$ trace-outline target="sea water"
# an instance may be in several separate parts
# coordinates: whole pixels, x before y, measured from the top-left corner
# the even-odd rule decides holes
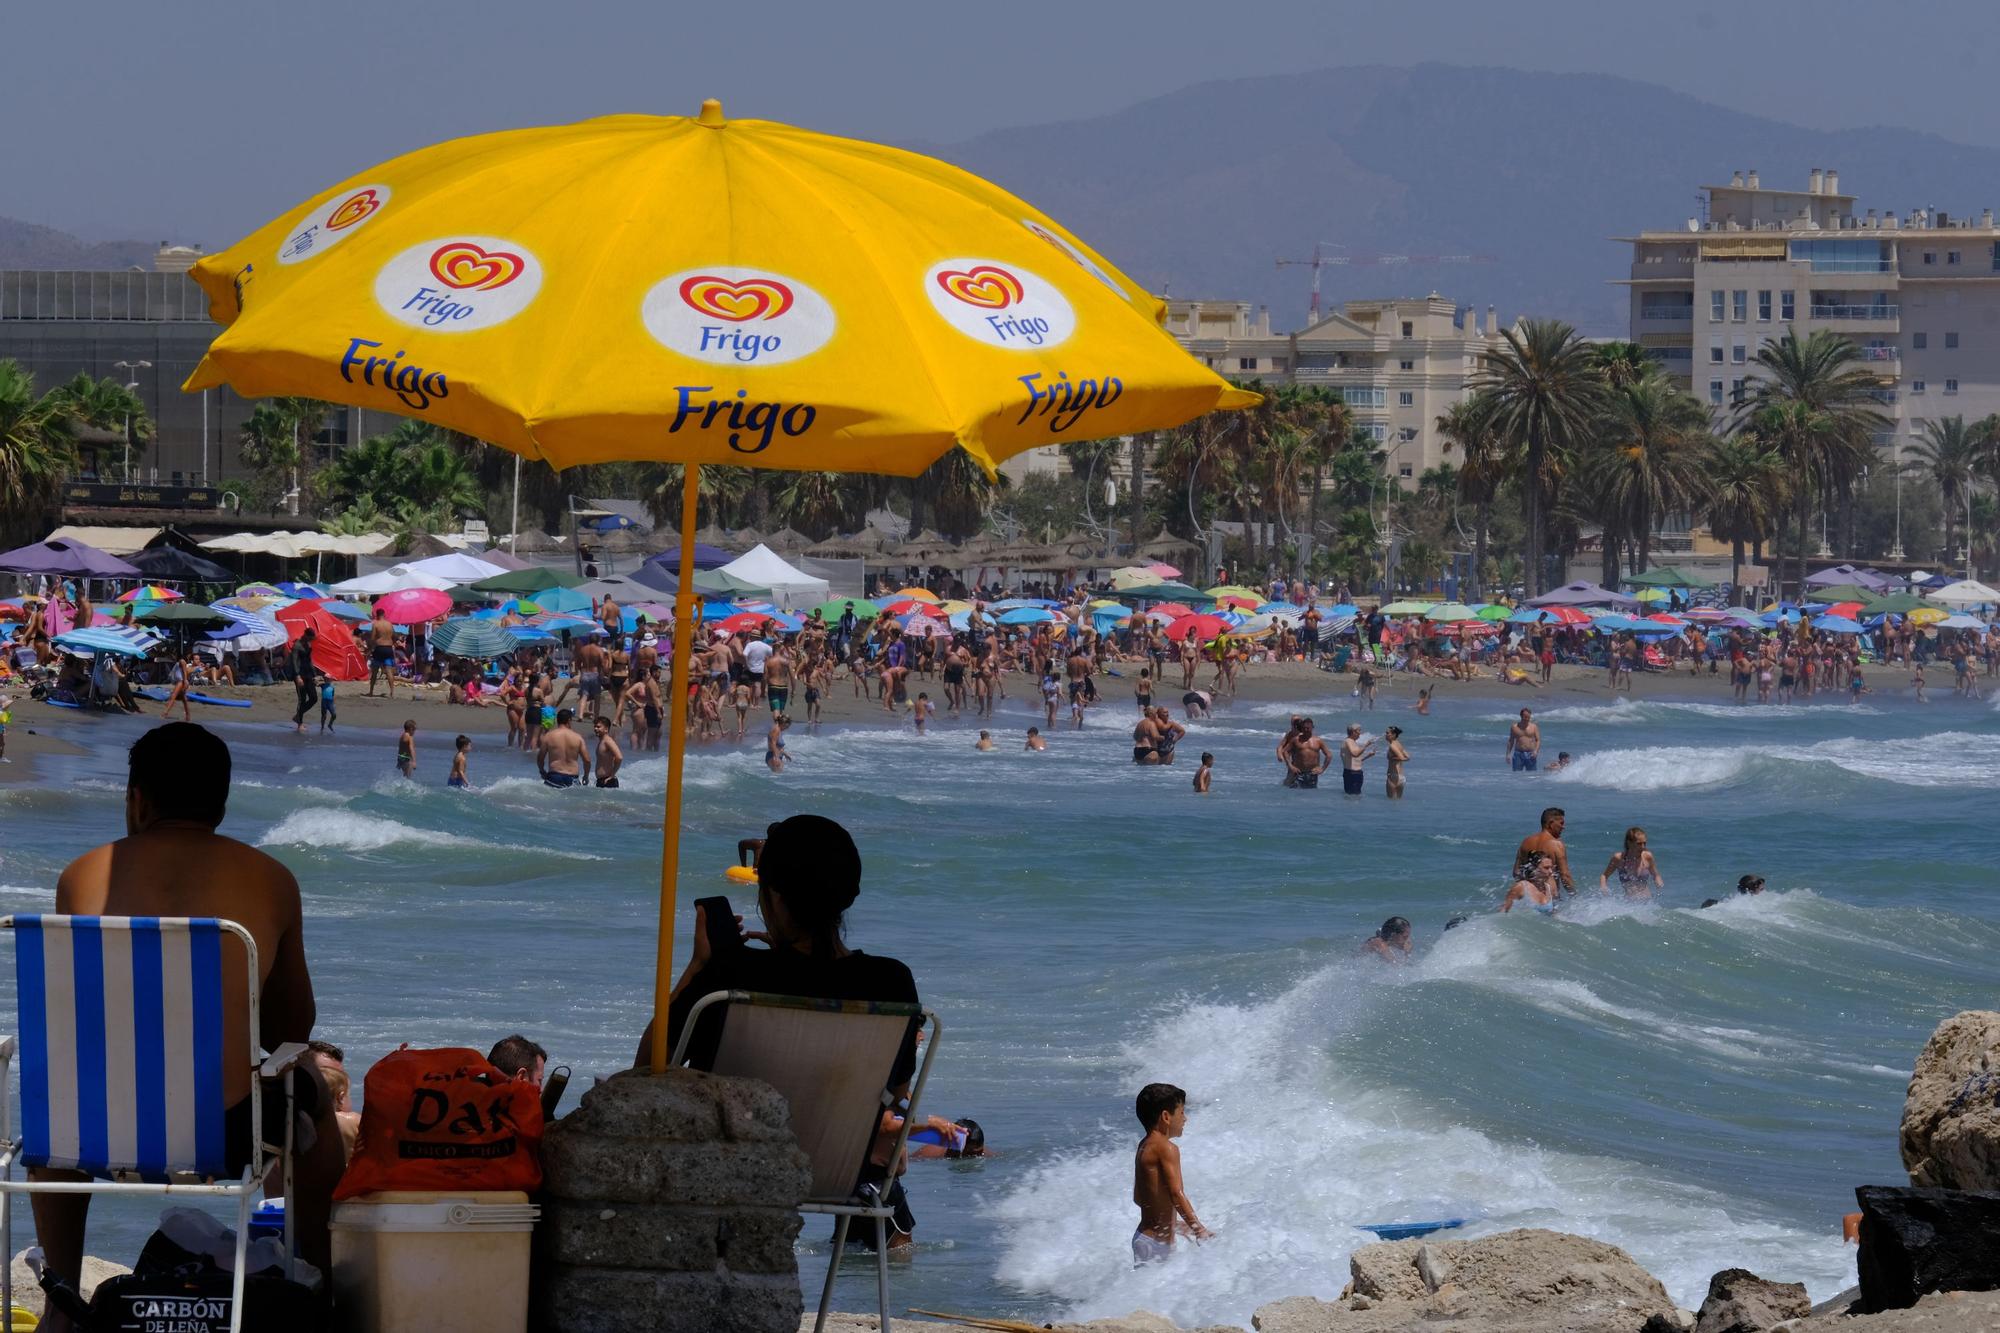
[[[2000,930],[1990,858],[2000,782],[2000,716],[1984,703],[1877,701],[1742,709],[1716,700],[1541,704],[1545,751],[1578,756],[1562,774],[1511,774],[1502,755],[1513,699],[1370,711],[1331,680],[1320,699],[1242,706],[1193,726],[1172,768],[1135,769],[1120,683],[1080,733],[1057,728],[1046,754],[1022,753],[1026,706],[1002,704],[994,754],[974,753],[971,724],[791,731],[792,769],[774,777],[755,748],[697,750],[687,762],[680,957],[697,896],[743,892],[721,878],[739,839],[797,811],[826,813],[854,831],[867,869],[849,941],[906,960],[945,1025],[925,1109],[980,1120],[995,1155],[982,1161],[915,1163],[907,1179],[921,1243],[892,1276],[894,1305],[1040,1320],[1155,1309],[1186,1323],[1246,1324],[1257,1304],[1291,1294],[1337,1295],[1365,1223],[1463,1216],[1468,1236],[1526,1225],[1580,1232],[1623,1246],[1691,1306],[1715,1269],[1740,1265],[1828,1296],[1854,1279],[1838,1230],[1858,1184],[1900,1182],[1896,1135],[1908,1070],[1932,1026],[1960,1008],[1992,1006]],[[346,1047],[358,1094],[367,1063],[403,1042],[481,1046],[518,1029],[577,1071],[568,1100],[632,1057],[652,991],[663,760],[629,762],[622,791],[549,790],[494,739],[474,744],[472,792],[447,790],[444,711],[424,709],[419,783],[393,776],[394,734],[356,730],[330,741],[210,717],[234,749],[237,779],[224,831],[271,851],[299,875],[321,1034]],[[37,785],[0,788],[0,908],[40,908],[66,860],[122,830],[122,751],[136,725],[84,718],[64,729],[89,755],[43,761]],[[1133,1094],[1154,1079],[1186,1087],[1193,1112],[1183,1149],[1187,1190],[1217,1239],[1155,1268],[1130,1263]],[[1281,789],[1273,749],[1291,711],[1312,712],[1323,735],[1401,723],[1411,755],[1406,801],[1385,801],[1376,759],[1364,799]],[[1513,850],[1546,805],[1564,806],[1580,897],[1558,917],[1495,913]],[[1597,897],[1597,875],[1630,824],[1645,825],[1669,888],[1654,904]],[[152,1214],[99,1202],[92,1250],[129,1261]],[[1395,969],[1357,951],[1390,914],[1415,922],[1415,956]],[[873,1264],[864,1254],[843,1265],[836,1306],[873,1309]],[[801,1279],[811,1305],[829,1248],[825,1221],[801,1235]],[[1218,756],[1211,796],[1189,789],[1200,750]],[[1735,897],[1743,873],[1766,876],[1767,893]]]

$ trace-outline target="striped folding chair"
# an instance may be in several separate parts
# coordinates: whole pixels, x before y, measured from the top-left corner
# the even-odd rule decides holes
[[[826,1000],[728,990],[703,996],[691,1009],[671,1064],[682,1065],[704,1011],[721,1005],[725,1021],[710,1073],[757,1079],[773,1086],[789,1103],[793,1133],[812,1166],[812,1185],[799,1210],[837,1218],[832,1251],[813,1332],[823,1329],[850,1225],[856,1219],[874,1223],[881,1332],[889,1333],[887,1225],[894,1215],[886,1185],[879,1191],[858,1183],[884,1111],[895,1104],[885,1086],[908,1039],[928,1021],[931,1039],[924,1043],[890,1162],[901,1161],[938,1043],[942,1025],[933,1012],[911,1003]]]
[[[0,1246],[11,1255],[11,1201],[15,1194],[58,1193],[233,1196],[239,1205],[231,1330],[241,1327],[249,1214],[265,1173],[261,1080],[285,1076],[284,1185],[290,1196],[294,1089],[291,1074],[306,1046],[290,1042],[259,1063],[255,1055],[259,1045],[258,965],[255,941],[240,924],[220,919],[19,915],[0,919],[14,934],[20,1036],[0,1039],[0,1093],[18,1056],[22,1121],[17,1136],[6,1097],[0,1095]],[[252,1060],[249,1165],[236,1177],[227,1169],[223,935],[238,938],[247,955],[248,1035]],[[71,1169],[91,1177],[82,1181],[14,1180],[15,1164],[25,1167]],[[12,1308],[11,1272],[0,1267],[0,1308]],[[292,1210],[287,1208],[285,1234],[288,1272],[293,1252]]]

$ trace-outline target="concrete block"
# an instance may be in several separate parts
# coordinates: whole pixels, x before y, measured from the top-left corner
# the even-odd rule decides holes
[[[716,1142],[690,1143],[604,1136],[571,1130],[546,1137],[542,1146],[546,1194],[566,1200],[711,1206],[737,1204],[793,1208],[806,1196],[811,1180],[808,1160],[795,1143],[780,1141],[741,1144]]]
[[[801,1215],[787,1210],[724,1210],[637,1204],[552,1200],[546,1204],[539,1230],[546,1257],[557,1264],[686,1272],[712,1272],[719,1263],[736,1273],[791,1274],[797,1270],[793,1246],[801,1226]]]
[[[577,1109],[550,1127],[550,1135],[569,1131],[676,1142],[699,1142],[717,1139],[723,1131],[717,1092],[718,1085],[735,1081],[677,1068],[661,1075],[628,1071],[618,1073],[585,1091]]]
[[[538,1286],[534,1327],[544,1333],[796,1333],[803,1310],[796,1276],[739,1275],[720,1271],[708,1273],[661,1273],[638,1270],[552,1265],[545,1271]]]

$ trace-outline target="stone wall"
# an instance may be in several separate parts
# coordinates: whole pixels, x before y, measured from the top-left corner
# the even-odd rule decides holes
[[[792,1137],[786,1101],[766,1084],[675,1069],[664,1075],[620,1074],[586,1091],[577,1110],[549,1126],[543,1145],[545,1179],[537,1241],[534,1328],[552,1333],[796,1333],[802,1310],[793,1244],[802,1222],[796,1207],[810,1186],[810,1165]]]

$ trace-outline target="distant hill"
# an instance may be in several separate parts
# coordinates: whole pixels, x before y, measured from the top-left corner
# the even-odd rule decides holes
[[[1425,64],[1411,68],[1360,67],[1201,84],[1098,118],[988,133],[962,143],[921,148],[994,180],[1046,209],[1156,292],[1268,303],[1281,330],[1303,324],[1310,271],[1275,268],[1275,258],[1309,258],[1315,241],[1339,242],[1355,253],[1490,254],[1495,264],[1326,268],[1322,304],[1358,297],[1420,295],[1435,289],[1463,304],[1496,305],[1505,319],[1524,313],[1559,315],[1596,334],[1626,332],[1623,291],[1605,284],[1627,272],[1629,249],[1607,239],[1646,228],[1676,228],[1695,212],[1698,185],[1727,182],[1732,169],[1758,168],[1766,184],[1804,190],[1809,167],[1835,167],[1861,206],[1895,210],[1934,205],[1956,215],[2000,204],[2000,153],[1898,128],[1823,133],[1719,108],[1660,87],[1618,78]]]
[[[115,241],[92,244],[55,229],[0,216],[0,269],[119,269],[133,267],[150,268],[157,249],[155,244],[138,241]]]

